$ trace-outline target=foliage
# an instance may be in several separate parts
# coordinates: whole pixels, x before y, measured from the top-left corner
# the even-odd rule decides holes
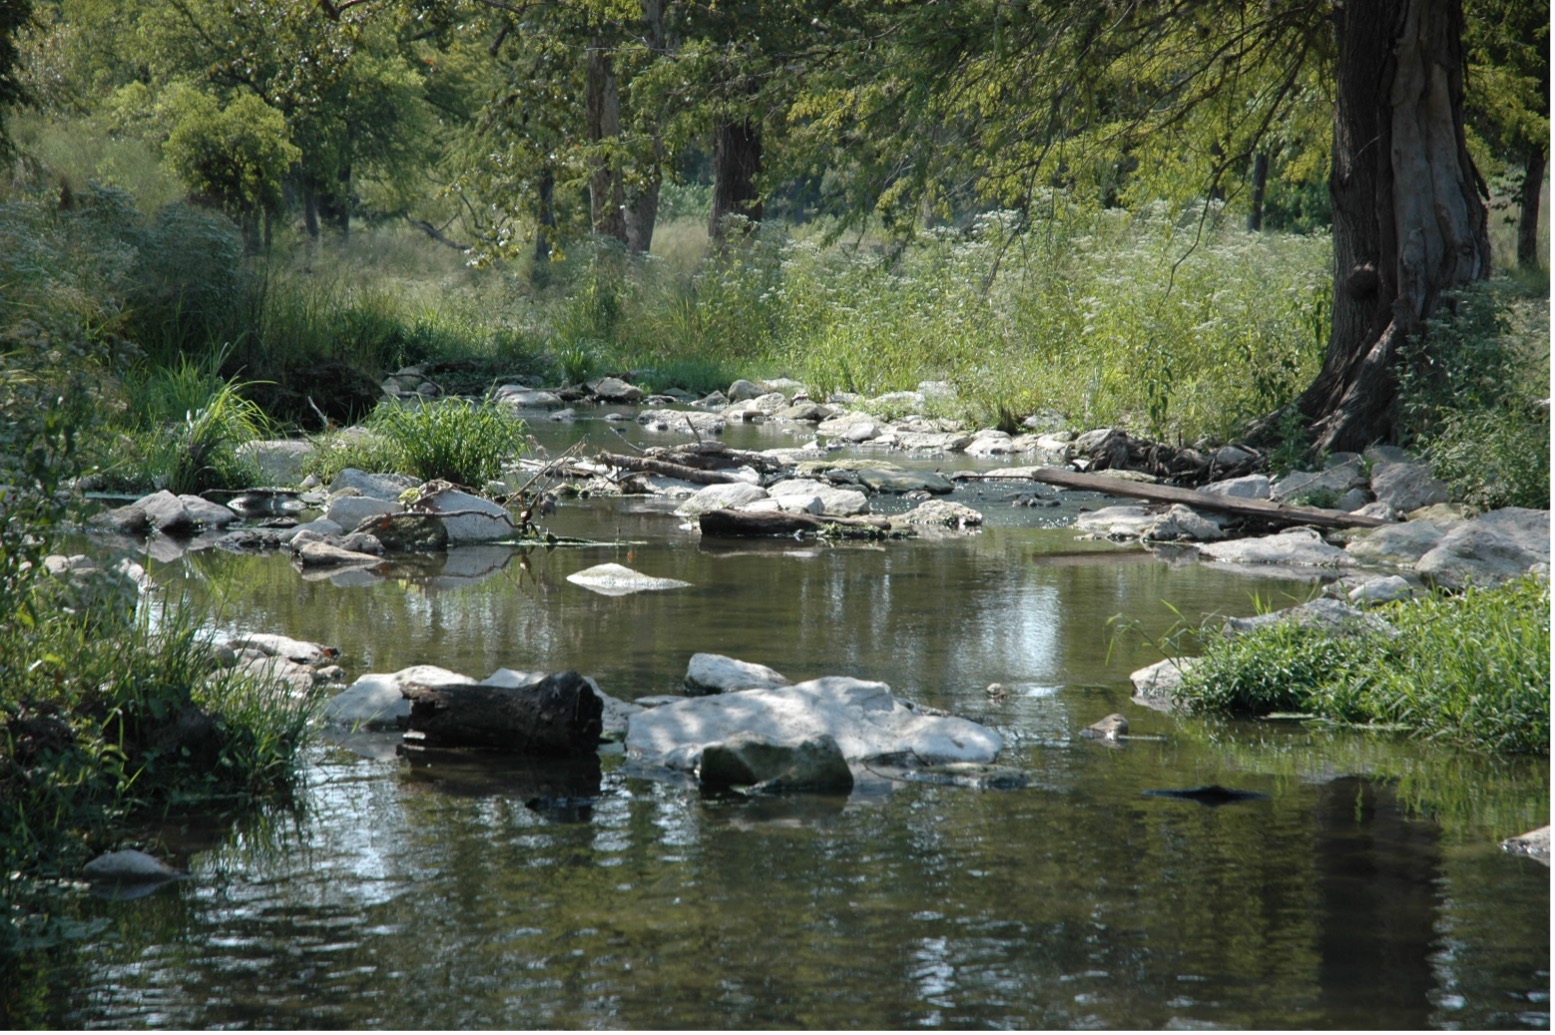
[[[303,459],[302,474],[316,476],[327,486],[346,468],[378,473],[398,473],[404,470],[406,461],[397,443],[378,433],[355,428],[346,433],[328,432],[311,439],[314,449]]]
[[[1524,297],[1515,281],[1503,280],[1465,290],[1457,297],[1447,315],[1432,325],[1428,339],[1412,343],[1400,389],[1401,436],[1422,450],[1457,498],[1486,509],[1511,505],[1547,509],[1550,497],[1549,358],[1548,289]]]
[[[1544,579],[1530,576],[1496,589],[1471,589],[1459,597],[1435,597],[1392,605],[1378,612],[1397,629],[1397,636],[1359,632],[1341,636],[1287,622],[1228,638],[1207,637],[1204,656],[1188,672],[1178,695],[1193,710],[1249,715],[1281,711],[1315,714],[1343,722],[1397,725],[1426,738],[1498,753],[1547,753],[1549,749],[1549,590]]]
[[[243,397],[241,383],[228,381],[215,389],[201,408],[186,414],[183,424],[175,431],[173,464],[168,476],[168,489],[176,494],[196,493],[215,488],[225,489],[246,487],[258,483],[258,469],[239,457],[238,448],[247,442],[267,436],[270,424],[264,412],[252,401]]]
[[[479,487],[500,474],[503,462],[515,458],[526,445],[526,424],[497,405],[477,405],[461,399],[446,399],[414,406],[384,404],[373,415],[368,425],[396,447],[404,463],[404,471],[426,480],[441,479],[467,486]]]
[[[172,126],[163,149],[194,197],[215,200],[244,226],[254,225],[260,212],[274,209],[281,201],[283,175],[302,155],[290,141],[284,116],[253,93],[242,93],[227,102],[187,86],[180,86],[169,91],[168,104]]]

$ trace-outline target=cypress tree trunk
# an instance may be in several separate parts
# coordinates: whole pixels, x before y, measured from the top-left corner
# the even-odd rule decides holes
[[[1541,203],[1542,184],[1546,169],[1547,154],[1544,145],[1533,145],[1530,149],[1526,163],[1524,180],[1520,194],[1521,206],[1517,234],[1517,250],[1518,264],[1521,269],[1535,270],[1539,268],[1541,257],[1538,246],[1538,226]]]
[[[1294,405],[1312,422],[1315,450],[1353,450],[1393,437],[1398,363],[1405,339],[1422,333],[1450,290],[1488,277],[1490,262],[1486,212],[1478,176],[1466,150],[1463,128],[1462,17],[1461,0],[1354,0],[1335,9],[1339,49],[1333,167],[1330,180],[1334,245],[1334,298],[1330,341],[1320,374]]]
[[[727,232],[726,218],[730,216],[742,216],[752,224],[760,223],[763,213],[762,200],[754,183],[761,170],[762,144],[760,125],[749,119],[719,122],[714,129],[714,187],[709,222],[709,236],[719,247],[725,243]]]
[[[594,158],[589,181],[591,226],[594,234],[612,238],[624,244],[627,240],[624,212],[620,155],[610,153],[611,148],[620,143],[620,106],[619,91],[610,56],[603,39],[597,38],[591,42],[587,56],[586,108],[588,139],[603,151]]]

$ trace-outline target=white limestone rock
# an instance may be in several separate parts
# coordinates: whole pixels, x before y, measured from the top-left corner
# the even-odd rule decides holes
[[[768,689],[791,685],[791,680],[775,670],[764,665],[743,661],[718,654],[699,652],[690,657],[684,682],[688,693],[703,695],[751,689]]]
[[[566,576],[568,581],[605,596],[621,596],[640,592],[666,590],[689,587],[690,583],[674,579],[649,576],[619,564],[605,563]]]

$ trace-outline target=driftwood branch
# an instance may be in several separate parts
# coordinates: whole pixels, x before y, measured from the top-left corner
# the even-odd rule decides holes
[[[1390,524],[1388,520],[1329,509],[1286,505],[1269,500],[1233,497],[1170,486],[1130,481],[1115,477],[1075,472],[1055,467],[1025,471],[1024,478],[1064,488],[1101,492],[1108,495],[1142,499],[1152,502],[1185,505],[1193,508],[1260,520],[1277,525],[1309,525],[1332,528],[1357,527],[1375,528]]]
[[[835,530],[857,530],[872,535],[883,535],[891,530],[890,521],[882,518],[830,516],[782,512],[751,512],[722,509],[704,513],[699,516],[699,526],[703,535],[713,537],[782,537],[806,532],[823,533]]]
[[[619,468],[640,472],[655,473],[702,485],[742,482],[743,480],[730,472],[701,470],[684,465],[652,457],[634,457],[620,454],[600,453],[597,459],[601,462]]]

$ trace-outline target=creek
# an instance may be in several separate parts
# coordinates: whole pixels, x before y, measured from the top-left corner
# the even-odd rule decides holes
[[[578,549],[466,548],[378,573],[302,579],[285,557],[193,551],[150,565],[158,582],[211,608],[220,628],[284,634],[340,647],[348,678],[427,662],[480,678],[498,668],[582,671],[621,699],[677,692],[692,652],[710,651],[772,666],[795,680],[834,673],[887,681],[899,696],[983,721],[1007,737],[1002,761],[1030,778],[1019,791],[879,781],[843,797],[712,798],[635,770],[615,748],[603,751],[597,790],[561,804],[533,802],[534,773],[512,763],[400,760],[390,734],[331,735],[309,750],[300,807],[227,827],[170,824],[162,833],[192,876],[135,902],[92,900],[84,912],[104,926],[86,950],[44,978],[51,1015],[61,1027],[723,1028],[1122,1027],[1484,1028],[1549,1026],[1549,869],[1497,849],[1497,840],[1548,822],[1548,760],[1479,760],[1379,733],[1178,718],[1131,704],[1128,673],[1162,657],[1150,641],[1210,614],[1245,615],[1309,598],[1316,583],[1233,573],[1186,558],[1078,539],[1066,523],[1096,500],[1069,493],[1058,508],[1012,507],[1015,489],[986,484],[954,495],[988,515],[980,534],[885,543],[703,542],[656,499],[566,501],[549,521],[551,532],[619,545]],[[565,581],[568,573],[609,561],[692,584],[686,589],[608,598]],[[1216,807],[1144,793],[1215,783],[1266,795]],[[1124,712],[1141,738],[1110,745],[1077,734],[1108,712]],[[578,433],[617,446],[598,421],[535,428],[555,453]],[[743,448],[794,444],[781,431],[731,428],[727,440]]]

